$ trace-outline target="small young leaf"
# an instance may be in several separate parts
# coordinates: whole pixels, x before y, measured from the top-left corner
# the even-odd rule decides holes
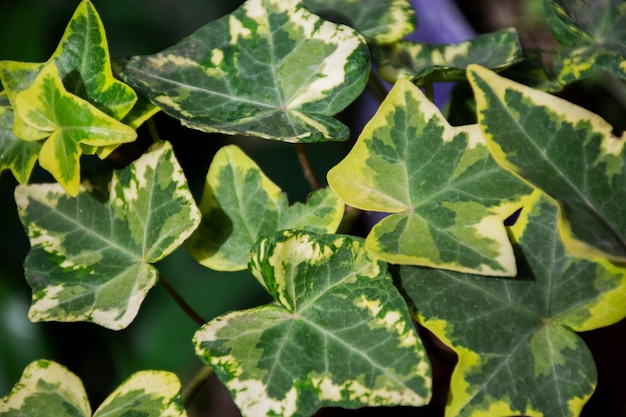
[[[366,241],[367,246],[383,259],[391,263],[422,265],[481,274],[514,276],[515,272],[515,258],[502,221],[518,207],[521,196],[529,191],[528,187],[501,168],[491,159],[477,125],[451,127],[435,106],[409,80],[398,81],[374,117],[365,128],[348,156],[328,172],[328,184],[348,204],[361,209],[393,213],[374,226]]]
[[[16,188],[15,195],[20,217],[30,239],[31,247],[24,264],[26,279],[34,292],[29,317],[33,321],[90,321],[112,329],[123,329],[133,320],[147,292],[157,283],[157,270],[149,264],[162,259],[183,243],[200,222],[200,215],[169,143],[164,142],[155,145],[137,161],[115,174],[110,182],[110,195],[86,182],[76,198],[68,197],[57,184],[24,185]]]
[[[456,44],[428,44],[405,41],[397,42],[387,46],[380,46],[373,48],[373,55],[378,65],[381,76],[388,81],[392,83],[402,78],[409,78],[419,85],[443,81],[461,81],[466,79],[466,67],[474,62],[495,70],[501,70],[510,66],[522,59],[519,41],[516,29],[505,29],[497,32],[479,35],[470,40]]]
[[[498,163],[544,191],[559,202],[563,208],[563,217],[560,223],[565,242],[569,249],[581,256],[594,256],[599,254],[619,262],[626,262],[626,212],[621,208],[626,206],[626,178],[624,140],[611,135],[611,126],[598,116],[564,100],[505,79],[486,69],[471,65],[468,72],[477,100],[478,118],[489,147]]]
[[[554,70],[557,74],[560,82],[565,84],[594,75],[602,71],[607,71],[626,80],[626,30],[626,3],[620,0],[596,0],[592,2],[576,0],[544,0],[544,14],[547,22],[556,39],[564,47],[559,52],[555,61]]]
[[[543,416],[578,416],[583,406],[593,393],[597,378],[592,354],[574,331],[585,331],[612,324],[626,317],[626,304],[622,301],[626,287],[626,268],[617,266],[603,259],[588,260],[574,256],[566,250],[560,239],[557,225],[559,221],[558,207],[537,190],[527,201],[519,219],[510,231],[518,247],[519,273],[515,279],[498,279],[425,268],[401,267],[399,273],[402,287],[416,309],[419,321],[458,353],[458,364],[453,373],[446,416],[508,415]]]
[[[279,303],[223,315],[206,324],[195,334],[194,341],[197,355],[213,367],[217,375],[229,389],[243,416],[309,416],[324,405],[354,408],[370,405],[422,405],[429,400],[431,383],[429,363],[424,349],[418,338],[401,295],[393,285],[384,263],[371,257],[360,238],[336,235],[323,235],[291,230],[261,240],[255,247],[250,259],[250,270]]]
[[[320,233],[334,233],[342,220],[344,206],[341,200],[329,189],[322,189],[312,193],[306,204],[297,203],[288,208],[287,199],[278,186],[265,176],[258,166],[235,145],[222,147],[217,153],[209,169],[200,206],[203,218],[199,227],[186,243],[186,247],[198,262],[205,266],[216,270],[231,271],[241,270],[246,268],[251,247],[261,236],[271,234],[282,229],[295,228]]]
[[[29,88],[25,89],[14,97],[15,111],[25,124],[50,135],[41,148],[39,159],[41,166],[52,174],[68,193],[73,196],[77,196],[80,180],[80,157],[83,151],[82,144],[90,146],[106,146],[135,141],[137,131],[105,114],[84,100],[66,91],[61,80],[56,65],[52,63],[44,66]]]
[[[47,360],[39,360],[29,364],[25,369],[20,380],[8,395],[0,400],[0,417],[39,417],[44,415],[58,417],[91,417],[91,408],[84,387],[80,379],[64,367],[54,362]]]
[[[348,139],[349,129],[332,117],[358,97],[367,81],[370,63],[367,45],[357,32],[345,26],[325,21],[312,14],[297,0],[248,0],[234,12],[206,25],[174,46],[154,55],[131,58],[121,73],[124,78],[170,115],[179,119],[187,126],[209,132],[251,135],[290,142],[307,142]]]
[[[417,23],[415,12],[408,0],[363,0],[359,1],[343,0],[304,0],[304,4],[313,12],[334,22],[348,24],[360,32],[370,42],[378,44],[386,44],[398,41],[415,30]]]

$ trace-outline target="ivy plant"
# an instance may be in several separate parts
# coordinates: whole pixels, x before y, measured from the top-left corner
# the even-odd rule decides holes
[[[422,410],[442,387],[433,383],[432,353],[444,344],[458,356],[448,387],[444,416],[579,416],[598,382],[593,356],[577,333],[608,326],[626,318],[626,159],[623,140],[603,117],[554,94],[601,72],[626,91],[626,4],[618,1],[543,0],[544,15],[557,45],[552,66],[540,67],[544,88],[507,78],[528,64],[516,29],[509,28],[455,44],[427,44],[403,39],[415,29],[419,18],[407,0],[348,1],[248,0],[234,11],[203,26],[174,45],[154,54],[111,58],[104,26],[92,1],[81,0],[53,54],[41,63],[0,60],[0,169],[18,181],[14,194],[18,214],[31,245],[23,269],[33,297],[27,317],[32,321],[86,322],[123,332],[132,324],[151,288],[162,284],[199,328],[187,343],[225,386],[243,416],[311,416],[324,407],[404,406]],[[293,146],[311,188],[307,200],[289,204],[287,195],[240,146],[231,143],[204,157],[210,163],[201,194],[193,196],[186,171],[171,143],[159,137],[154,115],[180,120],[180,132],[199,131],[210,141],[235,135],[260,147],[270,139]],[[203,319],[160,275],[158,263],[180,248],[201,265],[227,278],[234,271],[249,271],[249,280],[265,289],[272,302]],[[35,358],[0,402],[0,416],[91,416],[91,406],[81,380],[63,365],[47,358]],[[179,376],[166,370],[143,370],[131,375],[96,409],[92,416],[183,416],[198,384],[192,384],[182,397]],[[320,181],[307,154],[317,143],[352,139],[351,147]],[[371,89],[380,97],[379,108],[359,133],[343,112]],[[470,89],[471,98],[456,92],[444,111],[433,105],[433,93],[440,81],[453,81]],[[107,163],[148,131],[153,143],[121,167]],[[460,104],[473,110],[467,120],[450,120]],[[53,182],[34,181],[32,172],[41,168],[51,174]],[[368,212],[384,213],[365,229],[359,225]],[[426,329],[439,340],[423,339]]]

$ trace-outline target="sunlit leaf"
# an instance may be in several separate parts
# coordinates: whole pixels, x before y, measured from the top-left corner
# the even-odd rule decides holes
[[[304,4],[313,12],[334,22],[347,24],[355,28],[370,42],[378,44],[384,44],[398,41],[415,30],[417,21],[415,12],[408,0],[363,0],[359,1],[343,0],[304,0]]]
[[[466,79],[466,69],[469,64],[476,63],[495,70],[501,70],[521,60],[521,46],[515,29],[506,29],[497,32],[479,35],[470,40],[455,44],[430,44],[406,41],[396,42],[387,46],[380,46],[373,48],[374,57],[378,65],[381,76],[391,83],[402,78],[409,78],[418,84],[424,84],[443,81],[460,81]]]
[[[557,56],[554,69],[561,83],[566,84],[598,73],[602,71],[607,71],[626,80],[626,3],[622,0],[596,0],[592,1],[572,0],[545,0],[544,14],[547,22],[553,34],[562,47]]]
[[[26,279],[34,292],[28,317],[33,321],[90,321],[112,329],[123,329],[133,320],[146,294],[157,283],[157,271],[151,264],[162,259],[183,243],[200,222],[200,214],[188,189],[186,180],[169,144],[159,143],[128,167],[114,174],[108,190],[103,190],[90,183],[83,184],[76,198],[69,197],[57,184],[18,185],[15,196],[21,220],[29,236],[31,247],[24,264]]]
[[[346,26],[341,26],[323,20],[311,13],[298,0],[248,0],[234,12],[206,25],[175,45],[157,54],[131,58],[122,72],[124,78],[169,114],[179,119],[187,126],[209,132],[252,135],[292,142],[305,142],[348,139],[349,129],[332,117],[358,97],[367,81],[370,63],[367,45],[358,33]]]
[[[223,315],[204,325],[194,337],[197,354],[213,367],[217,375],[229,389],[243,416],[309,416],[324,405],[354,408],[370,405],[422,405],[429,400],[431,383],[428,359],[414,328],[404,301],[394,286],[383,262],[375,260],[364,247],[361,239],[337,235],[320,235],[298,231],[285,231],[263,239],[256,245],[250,260],[250,270],[278,303]]]
[[[490,275],[515,275],[515,258],[502,221],[518,207],[520,197],[530,189],[498,166],[491,158],[477,125],[454,127],[449,125],[435,106],[409,80],[399,80],[374,117],[364,129],[356,144],[345,159],[328,172],[329,186],[349,205],[366,210],[393,213],[374,226],[366,241],[367,246],[383,259],[391,263],[422,265]]]
[[[100,111],[86,101],[66,91],[61,81],[57,68],[54,64],[49,64],[42,69],[31,86],[15,96],[15,111],[26,125],[49,134],[40,150],[39,159],[41,166],[52,174],[70,195],[75,196],[78,192],[80,180],[80,157],[83,151],[81,144],[92,146],[103,146],[114,145],[133,141],[136,137],[135,130]]]
[[[419,321],[458,353],[458,363],[452,377],[446,416],[578,416],[583,406],[593,393],[597,380],[593,357],[583,341],[575,332],[590,330],[615,323],[626,316],[626,304],[622,301],[626,290],[626,270],[603,259],[588,260],[574,256],[565,249],[558,235],[558,207],[537,190],[527,201],[520,218],[510,232],[518,247],[519,275],[512,279],[499,279],[417,267],[401,267],[399,271],[401,286],[414,305]]]
[[[597,115],[554,96],[524,86],[503,78],[481,67],[470,67],[469,76],[476,94],[479,122],[494,157],[500,164],[530,183],[540,188],[559,202],[563,209],[561,232],[569,249],[581,256],[600,254],[616,261],[626,262],[626,212],[621,208],[626,206],[626,176],[624,146],[624,140],[611,135],[611,126]]]
[[[343,202],[329,189],[321,189],[311,194],[306,204],[299,203],[289,206],[285,195],[260,169],[257,165],[235,145],[222,147],[215,156],[208,172],[200,207],[203,217],[202,223],[186,243],[186,247],[198,262],[207,267],[218,270],[232,271],[246,269],[250,250],[260,237],[284,229],[295,228],[320,233],[334,233],[342,220],[344,208]]]

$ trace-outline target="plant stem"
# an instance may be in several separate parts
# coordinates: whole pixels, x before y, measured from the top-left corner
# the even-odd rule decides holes
[[[147,120],[147,124],[151,139],[152,139],[153,143],[155,143],[161,140],[155,123],[152,117]]]
[[[386,97],[388,93],[387,89],[386,89],[378,75],[371,68],[367,85],[369,89],[381,103],[383,102]]]
[[[181,395],[183,404],[186,408],[193,398],[199,391],[203,384],[206,383],[213,373],[212,369],[208,366],[205,365],[203,368],[201,368]]]
[[[317,190],[322,188],[320,183],[315,174],[311,166],[304,144],[300,143],[296,143],[296,148],[299,162],[303,170],[304,175],[308,183],[309,183],[313,190]]]
[[[159,276],[159,283],[168,293],[179,306],[194,322],[200,326],[204,325],[207,321],[194,311],[180,295],[162,276]]]

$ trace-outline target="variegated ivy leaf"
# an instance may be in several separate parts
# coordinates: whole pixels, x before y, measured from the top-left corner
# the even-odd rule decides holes
[[[15,136],[12,129],[14,119],[13,110],[8,100],[6,93],[0,91],[0,172],[10,169],[17,181],[22,184],[26,183],[29,178],[40,151],[41,143],[37,142],[29,142],[21,140]]]
[[[90,417],[92,413],[83,384],[77,376],[55,362],[47,360],[38,360],[27,366],[19,382],[7,396],[0,401],[0,417],[38,417],[44,415],[58,417]],[[117,388],[103,403],[93,415],[95,417],[119,417],[139,415],[147,417],[186,417],[180,398],[180,382],[173,373],[161,371],[142,371],[134,374]]]
[[[80,157],[83,151],[82,145],[93,146],[106,146],[135,141],[137,131],[99,110],[83,99],[66,91],[59,75],[57,67],[54,63],[50,63],[41,70],[30,87],[17,94],[14,99],[15,112],[25,124],[49,135],[40,150],[39,159],[40,165],[49,172],[70,195],[76,196],[79,190],[80,176]]]
[[[373,48],[373,56],[377,63],[382,77],[392,83],[402,78],[409,78],[418,84],[426,84],[443,81],[460,81],[466,79],[466,67],[474,62],[496,70],[501,70],[510,66],[522,59],[521,49],[516,29],[506,29],[497,32],[479,35],[471,40],[455,44],[429,44],[405,41],[397,42],[387,46],[378,46]]]
[[[469,77],[476,95],[479,122],[495,159],[503,166],[530,183],[540,188],[560,203],[563,209],[563,217],[560,222],[561,230],[568,248],[581,256],[594,256],[599,254],[619,262],[626,262],[626,213],[622,208],[626,206],[626,177],[624,140],[611,135],[611,126],[597,115],[561,99],[516,83],[501,77],[484,68],[472,65],[469,69]]]
[[[518,207],[521,196],[529,191],[528,187],[501,168],[492,160],[477,125],[451,127],[435,106],[410,81],[402,79],[398,81],[376,114],[364,129],[357,142],[345,159],[328,172],[329,186],[349,205],[366,210],[394,213],[375,225],[367,237],[366,246],[383,259],[391,263],[419,265],[490,275],[515,276],[515,258],[502,221]]]
[[[355,28],[370,42],[377,44],[386,44],[398,41],[415,30],[417,23],[415,11],[408,0],[363,0],[359,1],[347,0],[304,0],[304,4],[313,12],[334,21],[347,24]]]
[[[367,45],[357,32],[348,27],[325,21],[309,12],[299,0],[248,0],[234,12],[208,24],[170,48],[154,55],[131,58],[122,72],[124,78],[169,114],[179,119],[187,126],[204,131],[251,135],[291,142],[307,142],[348,139],[349,129],[332,117],[358,97],[367,81],[370,63]]]
[[[623,301],[626,288],[626,269],[599,258],[592,260],[577,257],[568,252],[560,240],[558,229],[558,207],[538,190],[527,200],[521,216],[510,231],[518,247],[519,273],[515,279],[499,279],[426,268],[400,267],[399,274],[402,287],[417,311],[418,320],[458,354],[458,364],[452,376],[446,413],[448,417],[463,416],[578,416],[597,385],[597,377],[592,354],[575,331],[587,331],[615,323],[626,316],[626,305]]]
[[[384,263],[373,258],[364,247],[361,239],[348,236],[315,234],[307,232],[290,230],[262,239],[255,247],[250,259],[250,270],[278,303],[223,315],[204,325],[193,337],[197,354],[212,367],[231,392],[243,416],[310,416],[321,407],[332,406],[354,408],[370,405],[422,405],[429,400],[431,383],[429,363],[424,348],[418,338],[403,300],[391,280]]]
[[[592,2],[579,0],[544,0],[544,14],[547,22],[553,34],[562,47],[555,61],[554,70],[557,74],[560,82],[565,84],[594,75],[603,71],[607,71],[626,80],[626,21],[626,3],[622,0],[596,0]]]
[[[341,222],[344,210],[343,202],[329,189],[321,189],[311,194],[306,204],[299,203],[289,206],[285,194],[262,172],[258,166],[235,145],[222,147],[217,153],[209,169],[200,206],[203,218],[199,227],[186,243],[186,247],[198,262],[207,267],[217,270],[232,271],[246,269],[250,250],[260,237],[284,229],[295,228],[320,233],[334,233]]]
[[[86,100],[106,114],[120,120],[131,110],[136,100],[136,95],[130,87],[113,77],[105,31],[99,16],[90,0],[83,0],[76,9],[57,48],[46,63],[29,63],[13,61],[0,61],[0,78],[13,104],[16,95],[29,88],[43,68],[54,63],[58,69],[65,88],[70,92]],[[33,136],[23,138],[33,140]]]
[[[77,198],[71,198],[56,184],[23,185],[17,187],[15,195],[20,217],[30,239],[31,247],[24,264],[25,276],[34,293],[28,319],[34,321],[90,321],[112,329],[122,329],[132,322],[147,292],[157,283],[157,271],[151,264],[162,259],[183,243],[200,222],[200,214],[188,189],[186,180],[169,144],[163,141],[155,145],[139,159],[121,171],[115,172],[106,191],[94,185],[102,181],[98,178],[83,184]]]

